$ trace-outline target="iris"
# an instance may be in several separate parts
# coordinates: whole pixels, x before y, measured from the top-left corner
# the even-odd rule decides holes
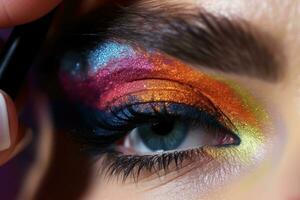
[[[161,122],[148,125],[144,125],[137,128],[136,129],[137,132],[142,141],[146,147],[153,151],[166,151],[175,149],[179,147],[183,142],[187,135],[188,130],[188,126],[184,124],[179,122],[169,121],[163,121]]]

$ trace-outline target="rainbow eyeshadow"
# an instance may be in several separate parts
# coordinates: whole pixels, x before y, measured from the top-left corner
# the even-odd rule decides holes
[[[210,112],[214,112],[211,105],[213,104],[227,116],[237,129],[237,134],[241,140],[239,148],[243,161],[250,161],[260,156],[265,138],[263,131],[268,117],[264,110],[247,91],[236,84],[226,80],[206,74],[197,69],[193,68],[178,60],[156,51],[148,51],[142,48],[128,45],[113,41],[109,41],[91,50],[84,53],[84,57],[86,65],[85,76],[77,76],[81,71],[80,67],[83,63],[77,62],[63,61],[61,67],[60,76],[61,84],[68,97],[75,99],[85,105],[103,112],[124,106],[124,105],[145,104],[148,102],[157,102],[156,110],[167,109],[158,103],[161,102],[172,103],[178,105],[186,105]],[[207,148],[207,152],[216,157],[221,155],[226,156],[235,152],[233,149],[221,152],[211,148]],[[175,106],[171,106],[167,108],[171,112],[179,108]],[[143,112],[147,112],[148,107],[144,106]],[[74,66],[69,66],[72,62]],[[69,56],[64,59],[70,59]]]

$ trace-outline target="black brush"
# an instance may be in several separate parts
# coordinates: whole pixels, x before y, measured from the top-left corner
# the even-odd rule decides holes
[[[0,57],[0,89],[4,91],[8,94],[13,98],[16,98],[23,84],[24,84],[25,78],[37,55],[46,36],[51,23],[54,12],[53,10],[52,12],[45,16],[33,22],[15,27],[12,32],[8,40]]]

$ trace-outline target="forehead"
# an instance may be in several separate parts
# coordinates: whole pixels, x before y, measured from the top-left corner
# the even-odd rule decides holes
[[[208,11],[215,13],[233,17],[236,16],[243,18],[249,22],[259,27],[263,30],[267,32],[271,32],[274,37],[281,41],[285,43],[294,43],[290,44],[289,48],[293,48],[290,46],[299,46],[300,42],[300,0],[284,0],[286,1],[278,0],[229,0],[188,0],[189,3],[202,7]]]
[[[282,37],[289,32],[294,31],[300,31],[300,1],[298,0],[236,0],[165,0],[159,2],[180,3],[185,3],[190,5],[197,6],[206,10],[213,13],[222,14],[228,16],[236,16],[241,17],[249,21],[254,24],[258,24],[264,28],[275,32],[273,33],[279,37]],[[298,39],[300,39],[298,34]]]
[[[184,7],[189,7],[194,8],[196,7],[203,8],[207,11],[217,14],[221,14],[227,16],[238,16],[239,18],[243,18],[252,23],[260,25],[263,29],[274,32],[274,35],[281,38],[285,36],[289,32],[300,32],[300,23],[298,23],[300,19],[300,0],[229,0],[127,0],[125,1],[121,1],[122,3],[126,2],[130,2],[139,3],[143,7],[160,7],[160,5],[165,6],[169,4],[170,6],[175,4]],[[90,0],[88,1],[82,1],[84,8],[89,7],[91,8],[101,6],[107,1]],[[118,0],[112,0],[112,2],[116,1],[119,5],[120,1]],[[300,40],[298,33],[298,38],[293,38]]]

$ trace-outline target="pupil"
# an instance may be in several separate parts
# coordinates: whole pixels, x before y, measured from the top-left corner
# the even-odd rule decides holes
[[[165,136],[169,134],[174,128],[174,122],[168,121],[163,121],[165,122],[160,122],[156,123],[151,126],[151,130],[156,134],[158,135]]]

